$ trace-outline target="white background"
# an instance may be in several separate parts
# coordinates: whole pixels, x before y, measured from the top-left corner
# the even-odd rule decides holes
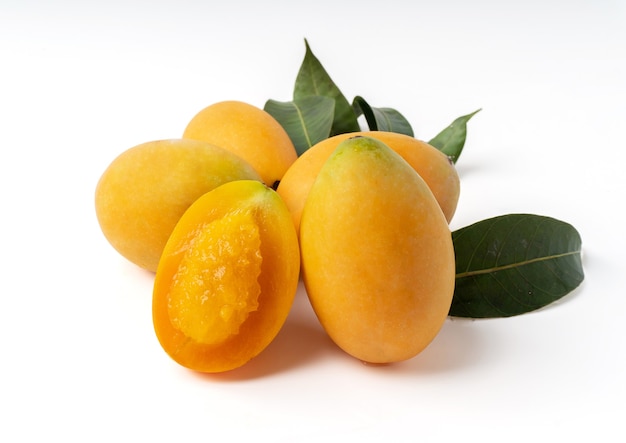
[[[229,441],[246,438],[270,441],[568,441],[624,442],[626,304],[624,250],[626,71],[626,1],[576,1],[463,2],[355,1],[173,1],[45,2],[5,0],[0,3],[0,225],[3,285],[0,294],[0,441]],[[349,100],[361,94],[374,106],[396,107],[412,122],[417,137],[429,139],[456,117],[483,108],[469,123],[468,141],[458,164],[463,189],[453,229],[496,215],[521,211],[552,216],[573,224],[583,236],[585,282],[555,306],[514,318],[489,320],[448,320],[437,338],[422,354],[407,362],[382,368],[363,365],[335,348],[319,327],[301,287],[291,315],[278,337],[256,360],[230,373],[210,376],[194,374],[171,361],[159,346],[151,325],[151,276],[122,259],[103,238],[94,215],[93,194],[99,176],[114,157],[130,147],[149,140],[180,137],[188,120],[200,109],[218,100],[239,99],[262,107],[266,99],[289,100],[304,50],[304,37]]]

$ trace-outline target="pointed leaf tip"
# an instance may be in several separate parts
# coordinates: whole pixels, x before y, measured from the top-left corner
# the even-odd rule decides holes
[[[293,99],[295,100],[310,96],[323,96],[332,98],[335,102],[332,128],[330,136],[341,133],[360,131],[356,116],[350,104],[312,51],[306,39],[305,40],[306,52],[295,81],[293,95]]]
[[[480,108],[469,114],[457,118],[447,127],[439,133],[432,139],[428,143],[441,151],[449,157],[455,163],[456,163],[461,154],[465,144],[467,132],[467,122],[477,113],[483,109]]]

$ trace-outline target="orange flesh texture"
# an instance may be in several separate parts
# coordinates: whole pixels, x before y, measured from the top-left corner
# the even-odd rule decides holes
[[[240,156],[253,166],[261,176],[267,186],[273,186],[274,182],[279,181],[290,166],[297,158],[297,153],[291,140],[281,125],[268,112],[249,104],[237,101],[225,101],[213,104],[198,112],[190,121],[184,131],[183,138],[190,139],[203,140],[229,150]]]
[[[182,257],[170,289],[168,307],[168,313],[173,325],[187,336],[200,343],[209,344],[217,344],[236,334],[249,313],[257,310],[260,287],[258,280],[261,268],[260,241],[258,227],[249,211],[226,215],[205,225]]]
[[[153,321],[156,334],[163,349],[177,362],[187,368],[202,372],[221,372],[240,367],[265,349],[278,333],[290,310],[297,288],[299,272],[299,248],[294,228],[286,208],[275,192],[256,181],[240,181],[225,184],[206,194],[193,204],[180,220],[167,244],[156,274],[153,295]]]
[[[95,195],[95,204],[98,220],[105,237],[119,253],[142,268],[155,272],[163,249],[174,227],[186,209],[201,195],[226,182],[241,179],[261,179],[254,169],[239,157],[228,151],[204,142],[192,140],[173,139],[148,142],[129,149],[117,157],[104,172],[97,185]]]
[[[460,180],[455,168],[446,155],[427,143],[406,135],[396,133],[380,131],[365,131],[337,135],[324,140],[305,151],[285,174],[277,190],[289,208],[297,230],[299,230],[300,219],[307,196],[319,171],[324,163],[335,149],[340,142],[354,136],[361,135],[369,136],[381,141],[400,155],[416,170],[428,185],[438,202],[448,222],[452,220],[457,207],[460,191]]]
[[[418,354],[434,339],[447,317],[454,288],[455,265],[451,234],[447,223],[432,194],[422,179],[413,170],[396,155],[367,150],[351,152],[334,153],[320,173],[304,209],[300,234],[303,278],[312,305],[322,325],[334,342],[346,352],[363,361],[374,363],[389,363],[408,359]]]

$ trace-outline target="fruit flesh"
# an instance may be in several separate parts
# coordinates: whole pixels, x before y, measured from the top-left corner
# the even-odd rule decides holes
[[[201,344],[219,344],[238,332],[241,325],[247,318],[249,313],[257,310],[260,287],[257,280],[261,269],[260,240],[258,227],[249,213],[240,212],[212,221],[202,228],[182,258],[170,289],[168,305],[168,312],[174,327]]]
[[[215,103],[199,111],[189,122],[183,133],[183,138],[188,139],[202,140],[224,148],[238,155],[252,165],[262,178],[265,184],[270,187],[281,178],[297,157],[297,153],[291,140],[281,125],[267,112],[250,104],[234,100]]]
[[[182,214],[200,196],[220,185],[233,180],[250,179],[261,181],[261,177],[247,162],[230,152],[205,142],[193,140],[174,139],[147,142],[129,149],[121,154],[109,165],[100,178],[95,190],[95,206],[97,218],[103,233],[108,241],[121,255],[142,268],[155,272],[162,252],[168,238]]]
[[[313,146],[302,154],[283,176],[277,190],[287,205],[291,213],[297,230],[299,230],[301,215],[308,194],[322,166],[340,142],[355,136],[368,136],[381,141],[400,155],[417,171],[430,188],[438,202],[448,222],[452,220],[456,209],[460,193],[460,182],[459,177],[454,166],[445,155],[435,148],[422,141],[406,135],[381,131],[367,131],[361,132],[341,134],[324,140]]]
[[[157,338],[167,354],[184,367],[202,372],[222,372],[240,367],[265,349],[277,334],[286,319],[297,289],[300,263],[298,241],[287,209],[276,193],[259,182],[246,180],[227,183],[204,195],[187,210],[175,228],[164,250],[162,259],[156,274],[153,292],[153,321]]]
[[[311,190],[302,215],[300,238],[303,278],[311,304],[322,325],[333,341],[346,352],[363,361],[374,363],[389,363],[408,359],[418,354],[433,340],[446,319],[454,288],[454,254],[449,226],[432,193],[421,178],[404,160],[382,143],[363,137],[340,145],[321,170]]]

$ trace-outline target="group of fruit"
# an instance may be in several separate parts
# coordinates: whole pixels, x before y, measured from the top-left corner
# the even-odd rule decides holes
[[[144,143],[122,153],[105,170],[96,187],[95,206],[100,227],[110,244],[131,262],[154,273],[153,319],[156,335],[163,349],[179,364],[201,372],[221,372],[240,367],[267,347],[286,321],[301,276],[312,306],[327,334],[340,348],[363,362],[388,363],[413,358],[433,340],[448,314],[454,291],[455,259],[449,221],[453,218],[459,196],[459,178],[451,161],[441,151],[408,135],[379,131],[355,132],[332,136],[318,143],[298,157],[288,134],[270,114],[252,105],[236,101],[214,103],[192,118],[181,138]]]

